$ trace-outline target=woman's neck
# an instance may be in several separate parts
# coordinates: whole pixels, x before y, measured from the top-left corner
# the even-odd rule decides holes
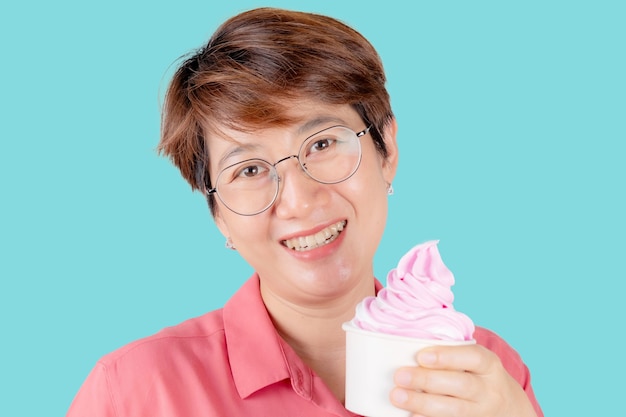
[[[279,334],[294,350],[299,356],[326,384],[342,404],[344,399],[345,367],[345,334],[341,327],[342,323],[351,320],[354,316],[356,304],[366,297],[375,293],[375,285],[373,279],[342,297],[330,300],[323,304],[317,304],[305,306],[293,303],[279,297],[261,284],[261,291],[266,307]]]

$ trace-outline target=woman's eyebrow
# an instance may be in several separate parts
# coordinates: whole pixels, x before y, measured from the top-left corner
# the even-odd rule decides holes
[[[237,145],[229,150],[223,155],[218,159],[217,169],[220,170],[226,165],[228,160],[236,156],[245,152],[254,151],[258,150],[261,147],[257,144],[251,143],[245,144],[237,143]]]
[[[314,118],[307,121],[303,124],[299,126],[297,130],[297,134],[304,134],[314,129],[315,128],[319,127],[328,123],[335,123],[345,125],[346,123],[344,120],[336,116],[328,115],[319,116]]]

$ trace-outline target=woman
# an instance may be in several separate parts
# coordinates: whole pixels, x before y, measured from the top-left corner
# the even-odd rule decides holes
[[[131,344],[102,358],[88,377],[69,410],[68,416],[355,416],[344,407],[345,335],[340,325],[353,317],[356,304],[382,287],[373,274],[373,258],[383,233],[387,211],[387,200],[398,162],[396,123],[391,110],[382,65],[374,49],[359,33],[332,18],[275,9],[257,9],[237,15],[223,24],[204,47],[181,65],[170,84],[164,107],[160,151],[172,159],[192,188],[205,193],[214,218],[229,247],[237,250],[256,272],[224,307]],[[427,349],[417,357],[421,367],[399,369],[389,399],[398,407],[424,416],[542,416],[530,385],[528,371],[518,355],[496,335],[479,327],[474,335],[478,345]]]

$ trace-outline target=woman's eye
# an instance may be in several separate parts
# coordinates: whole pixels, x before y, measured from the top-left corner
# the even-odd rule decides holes
[[[249,165],[243,167],[237,171],[237,173],[236,177],[239,178],[252,178],[257,176],[260,175],[267,170],[266,168],[260,165]]]
[[[323,151],[331,147],[335,140],[331,138],[319,138],[321,139],[316,139],[311,145],[309,149],[309,153],[313,153]]]

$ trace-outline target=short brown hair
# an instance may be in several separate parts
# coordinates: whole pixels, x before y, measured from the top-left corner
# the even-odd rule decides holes
[[[287,125],[291,122],[286,115],[285,102],[301,98],[311,98],[329,104],[349,104],[356,110],[364,121],[373,126],[372,135],[381,155],[387,157],[387,151],[380,133],[393,117],[388,93],[385,87],[386,80],[381,60],[374,48],[362,35],[342,22],[329,17],[315,14],[269,8],[259,8],[242,13],[226,21],[214,34],[205,46],[186,59],[175,73],[167,91],[162,112],[162,131],[158,151],[171,159],[194,190],[202,190],[210,188],[206,139],[222,126],[241,131],[250,131],[256,128]],[[215,215],[215,201],[211,195],[208,200],[211,211]]]

